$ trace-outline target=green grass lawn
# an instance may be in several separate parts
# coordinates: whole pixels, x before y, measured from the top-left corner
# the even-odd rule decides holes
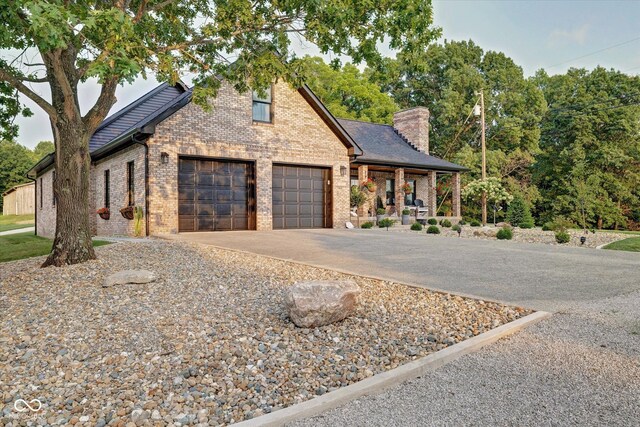
[[[46,255],[51,251],[52,244],[52,240],[34,235],[29,232],[3,236],[0,236],[0,263],[10,261],[37,256]],[[105,245],[112,242],[97,240],[93,240],[94,247]]]
[[[636,235],[640,235],[640,231],[636,231],[618,230],[597,230],[597,232],[617,233],[622,234]]]
[[[633,237],[614,242],[607,245],[602,248],[605,249],[626,251],[636,252],[640,252],[640,237]]]
[[[34,217],[33,213],[28,215],[0,215],[0,232],[5,231],[23,228],[33,227],[34,223]]]

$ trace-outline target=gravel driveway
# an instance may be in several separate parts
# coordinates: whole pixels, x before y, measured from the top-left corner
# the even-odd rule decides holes
[[[363,398],[317,417],[292,424],[299,427],[370,426],[466,426],[640,426],[640,291],[626,295],[594,302],[577,304],[545,320],[476,353],[465,356],[431,373],[375,396]]]
[[[23,425],[27,419],[13,410],[16,399],[39,399],[45,406],[36,424],[89,425],[216,425],[235,422],[312,398],[428,354],[528,314],[526,310],[370,279],[354,278],[362,290],[361,303],[356,314],[342,322],[312,330],[293,327],[283,308],[283,293],[288,285],[300,280],[350,278],[340,273],[215,248],[162,241],[118,243],[97,249],[98,260],[68,267],[39,269],[43,257],[0,264],[0,425]],[[142,285],[120,285],[104,289],[100,286],[107,274],[124,269],[150,269],[158,275],[158,281]]]

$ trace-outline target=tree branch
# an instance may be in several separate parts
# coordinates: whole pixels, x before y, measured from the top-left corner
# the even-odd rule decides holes
[[[6,69],[0,68],[0,80],[6,81],[21,93],[29,98],[44,110],[52,119],[57,120],[58,116],[56,111],[52,105],[39,95],[26,86],[20,79],[9,72]]]
[[[103,83],[98,99],[92,108],[87,112],[83,118],[84,123],[86,128],[93,132],[100,124],[104,119],[113,105],[115,104],[116,100],[115,91],[119,80],[115,77],[111,77]]]

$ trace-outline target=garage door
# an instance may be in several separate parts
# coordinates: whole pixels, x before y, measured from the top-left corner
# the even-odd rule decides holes
[[[330,175],[329,169],[323,168],[307,167],[284,165],[274,165],[272,190],[273,200],[273,229],[316,228],[330,227],[331,218]]]
[[[178,189],[179,195],[179,231],[214,231],[245,230],[253,228],[253,164],[244,162],[239,162],[180,158],[179,163]]]

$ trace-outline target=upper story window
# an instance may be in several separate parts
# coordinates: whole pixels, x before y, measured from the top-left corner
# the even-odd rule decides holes
[[[252,107],[253,121],[255,122],[272,123],[273,118],[272,109],[272,86],[265,91],[265,95],[261,96],[258,91],[253,91],[253,109]]]

